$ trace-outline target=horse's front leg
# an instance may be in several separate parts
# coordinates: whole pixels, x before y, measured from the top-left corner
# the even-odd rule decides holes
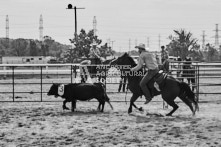
[[[133,106],[140,111],[143,111],[143,108],[142,107],[138,108],[134,103],[137,99],[139,96],[138,94],[133,94],[130,101],[130,107],[129,105],[128,113],[131,113],[132,111],[132,106]]]

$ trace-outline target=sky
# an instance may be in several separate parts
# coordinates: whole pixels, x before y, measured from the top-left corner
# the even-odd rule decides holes
[[[202,44],[202,39],[203,31],[205,31],[205,43],[210,43],[214,44],[215,40],[215,24],[221,25],[221,0],[0,0],[0,37],[6,37],[6,14],[9,18],[9,38],[40,39],[39,24],[40,15],[42,14],[43,18],[43,35],[51,36],[54,40],[64,44],[70,44],[69,38],[70,39],[74,38],[75,26],[75,15],[74,10],[66,9],[69,3],[78,8],[86,8],[77,10],[77,34],[82,28],[88,31],[93,29],[93,22],[94,16],[96,17],[97,25],[96,25],[98,38],[102,40],[104,45],[109,39],[114,50],[119,51],[125,51],[133,50],[135,45],[141,43],[145,43],[151,51],[159,51],[161,45],[165,45],[169,43],[168,36],[175,35],[173,31],[174,30],[186,29],[185,30],[192,33],[194,38],[197,38],[200,45]]]

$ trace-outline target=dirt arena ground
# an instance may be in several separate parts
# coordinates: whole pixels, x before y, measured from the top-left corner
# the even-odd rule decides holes
[[[178,103],[179,109],[175,112],[173,117],[166,117],[165,114],[172,109],[171,108],[165,109],[162,108],[162,101],[154,101],[147,105],[144,105],[142,101],[135,104],[144,108],[144,112],[139,112],[135,109],[132,114],[128,114],[127,111],[129,105],[124,102],[112,102],[114,109],[113,111],[106,103],[104,113],[97,112],[97,102],[77,102],[77,112],[63,111],[62,108],[62,102],[0,102],[0,146],[4,147],[11,146],[25,147],[36,146],[69,146],[96,147],[101,146],[110,147],[115,146],[120,147],[129,146],[133,147],[140,146],[156,147],[154,146],[184,146],[193,147],[198,146],[202,147],[209,146],[221,146],[221,111],[220,102],[216,101],[208,103],[199,103],[200,111],[194,116],[192,116],[191,112],[186,105],[182,103]],[[111,99],[117,99],[120,97],[124,100],[124,94],[112,94],[114,95],[109,95]],[[66,105],[70,107],[70,104]]]

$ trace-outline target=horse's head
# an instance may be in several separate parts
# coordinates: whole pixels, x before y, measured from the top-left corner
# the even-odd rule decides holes
[[[124,53],[124,54],[111,62],[111,65],[128,65],[132,66],[132,67],[136,65],[136,64],[132,57],[130,57],[128,53]]]

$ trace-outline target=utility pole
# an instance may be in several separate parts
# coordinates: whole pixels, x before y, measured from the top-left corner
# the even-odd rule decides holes
[[[108,37],[107,42],[108,47],[111,47],[110,42],[110,37],[109,39]]]
[[[75,33],[74,34],[76,43],[77,41],[77,11],[75,10],[80,9],[86,9],[84,8],[77,8],[75,5],[74,8],[72,6],[72,4],[68,4],[68,8],[67,9],[74,9],[75,13]]]
[[[43,19],[42,15],[40,15],[39,26],[39,40],[42,41],[43,41]]]
[[[147,37],[147,46],[149,49],[149,37]]]
[[[218,33],[220,30],[218,28],[218,24],[216,24],[216,29],[214,30],[215,32],[215,46],[218,50],[219,46],[219,39],[220,37]]]
[[[96,16],[94,16],[93,23],[93,28],[94,36],[96,36],[97,30],[96,28],[97,26]]]
[[[9,18],[7,14],[6,16],[6,40],[8,47],[9,45]]]
[[[137,46],[137,39],[135,39],[135,46]]]
[[[205,36],[205,31],[203,31],[202,38],[202,50],[205,51],[205,38],[206,34]]]
[[[161,50],[161,35],[159,33],[159,50]]]
[[[110,41],[112,46],[111,47],[113,51],[113,43],[116,41]]]

